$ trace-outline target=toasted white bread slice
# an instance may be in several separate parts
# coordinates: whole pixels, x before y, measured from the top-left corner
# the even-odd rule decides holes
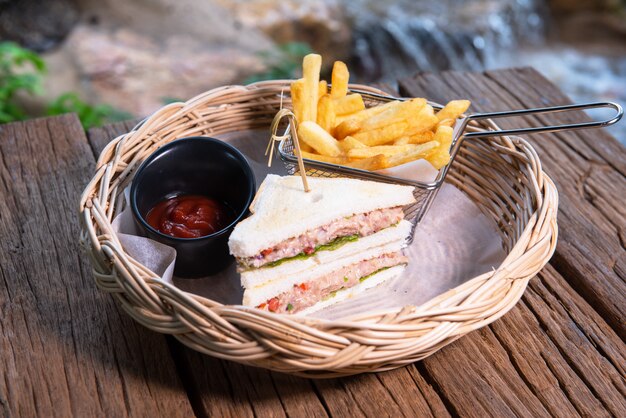
[[[388,244],[395,243],[395,246],[402,245],[409,234],[412,226],[409,221],[403,220],[395,226],[390,227],[368,236],[360,238],[357,241],[348,243],[335,250],[327,251],[319,251],[307,259],[287,261],[275,267],[266,267],[258,269],[252,269],[241,273],[241,283],[244,288],[251,288],[261,286],[274,280],[279,280],[288,276],[293,276],[300,277],[300,273],[323,266],[336,265],[338,260],[343,260],[368,251]],[[341,264],[347,264],[342,261]]]
[[[231,254],[238,258],[253,257],[265,249],[272,247],[285,240],[299,235],[307,231],[330,223],[334,220],[360,213],[365,213],[380,209],[407,205],[415,202],[412,186],[407,186],[343,178],[308,178],[311,191],[307,193],[303,189],[301,178],[297,176],[285,176],[267,175],[250,207],[252,215],[237,225],[230,236],[229,245]]]
[[[399,265],[381,271],[373,275],[362,282],[350,288],[340,290],[336,292],[335,296],[319,302],[294,314],[295,315],[307,315],[351,298],[361,293],[366,290],[377,286],[388,280],[397,277],[402,273],[406,266],[404,265]]]
[[[404,241],[395,241],[382,246],[372,248],[356,253],[352,256],[338,259],[333,262],[317,266],[316,268],[304,270],[297,274],[290,274],[279,277],[273,277],[269,280],[265,277],[257,283],[253,283],[244,290],[243,299],[243,304],[249,306],[257,306],[278,295],[293,288],[294,285],[311,281],[336,271],[342,268],[359,262],[372,259],[380,256],[384,254],[393,253],[401,250],[404,245]]]

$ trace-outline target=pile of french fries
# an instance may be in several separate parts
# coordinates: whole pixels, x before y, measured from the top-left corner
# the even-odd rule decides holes
[[[468,109],[470,102],[466,100],[453,100],[436,113],[424,98],[416,98],[406,101],[394,101],[366,109],[362,95],[348,92],[349,73],[346,64],[338,60],[333,64],[330,92],[326,81],[320,79],[322,60],[320,55],[310,54],[303,58],[303,77],[291,83],[291,92],[293,111],[298,122],[298,134],[303,158],[347,166],[372,171],[398,166],[419,159],[427,159],[437,170],[449,163],[454,124],[457,118]]]

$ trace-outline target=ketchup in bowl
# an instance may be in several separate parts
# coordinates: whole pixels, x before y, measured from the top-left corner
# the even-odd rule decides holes
[[[163,234],[178,238],[197,238],[209,235],[226,228],[234,220],[235,215],[229,207],[219,201],[200,195],[180,195],[161,201],[148,212],[146,219],[149,225]]]
[[[173,248],[176,252],[174,275],[179,278],[205,277],[218,273],[233,263],[234,259],[229,252],[228,241],[235,224],[245,218],[256,191],[254,174],[244,155],[231,145],[214,138],[204,137],[189,137],[175,140],[158,148],[137,168],[133,178],[129,198],[134,222],[140,235]]]

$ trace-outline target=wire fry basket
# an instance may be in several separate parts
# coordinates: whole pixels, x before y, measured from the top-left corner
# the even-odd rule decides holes
[[[440,169],[435,179],[431,182],[413,181],[407,179],[345,166],[303,158],[306,175],[314,177],[347,177],[389,183],[410,185],[415,187],[413,192],[416,202],[404,208],[405,218],[413,224],[409,242],[412,241],[416,227],[430,208],[450,169],[460,149],[462,142],[466,139],[482,138],[509,135],[518,135],[534,133],[605,127],[617,122],[623,117],[623,110],[619,104],[611,102],[596,102],[590,103],[518,110],[464,115],[456,121],[454,129],[450,152],[451,158],[448,164]],[[593,109],[595,108],[609,108],[615,110],[616,114],[612,118],[600,121],[504,130],[492,126],[493,130],[485,130],[476,122],[491,119],[546,113]],[[278,148],[279,154],[289,174],[297,174],[299,170],[297,157],[294,151],[294,145],[290,133],[293,125],[289,124],[284,135],[285,139],[281,141]],[[373,107],[391,101],[405,101],[411,98],[387,96],[357,89],[350,89],[351,92],[361,94],[366,107]],[[428,102],[435,110],[440,110],[444,106],[432,102]]]

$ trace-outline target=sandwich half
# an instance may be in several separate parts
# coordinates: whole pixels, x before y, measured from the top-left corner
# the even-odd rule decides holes
[[[399,274],[409,260],[401,253],[412,225],[404,219],[403,207],[414,202],[413,187],[342,178],[309,178],[310,193],[304,192],[300,178],[269,175],[262,184],[250,208],[252,215],[237,225],[230,237],[229,244],[230,250],[237,260],[242,284],[245,289],[243,304],[281,313],[311,312],[342,300]]]

